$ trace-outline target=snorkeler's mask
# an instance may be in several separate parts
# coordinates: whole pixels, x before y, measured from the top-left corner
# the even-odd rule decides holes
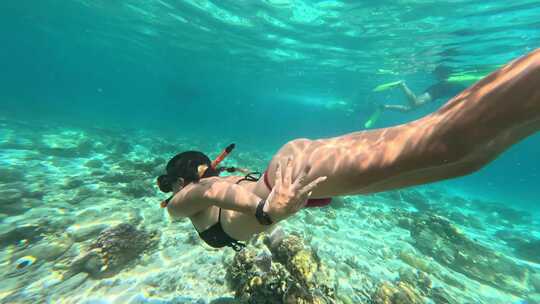
[[[211,164],[209,168],[207,165],[199,165],[197,169],[198,169],[198,174],[201,179],[204,175],[205,175],[206,171],[210,168],[213,170],[217,170],[217,166],[230,154],[235,147],[234,143],[227,146],[211,163]],[[165,208],[173,197],[175,195],[171,195],[170,197],[164,200],[160,203],[161,208]],[[159,186],[159,178],[157,182],[158,184],[158,188]]]

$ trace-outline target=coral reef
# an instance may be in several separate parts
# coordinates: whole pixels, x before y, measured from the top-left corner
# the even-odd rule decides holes
[[[409,268],[401,268],[399,275],[399,279],[394,283],[386,281],[380,283],[376,288],[371,296],[371,304],[415,304],[428,303],[428,299],[437,304],[459,304],[452,296],[451,297],[443,287],[432,287],[432,282],[428,275],[421,271],[416,271]]]
[[[426,302],[419,293],[411,286],[407,283],[403,282],[399,282],[395,285],[388,282],[382,282],[378,287],[372,296],[372,304],[422,304]]]
[[[70,271],[65,275],[68,277],[79,272],[86,272],[95,278],[111,277],[120,271],[127,265],[145,251],[150,249],[157,244],[158,232],[147,232],[143,230],[138,230],[132,225],[124,223],[105,230],[100,233],[97,238],[89,247],[87,252],[73,261]]]
[[[236,299],[249,303],[334,303],[336,299],[332,281],[328,275],[324,265],[317,259],[313,251],[305,246],[301,238],[294,235],[289,235],[273,243],[267,242],[271,255],[262,248],[249,247],[236,254],[232,262],[227,268],[227,284],[235,293]]]

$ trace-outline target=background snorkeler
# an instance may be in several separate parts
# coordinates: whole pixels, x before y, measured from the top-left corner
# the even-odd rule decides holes
[[[445,65],[439,65],[434,69],[433,74],[436,80],[434,84],[425,89],[421,94],[417,95],[409,88],[404,80],[389,83],[381,85],[375,88],[373,92],[380,92],[399,87],[405,95],[407,99],[407,105],[397,104],[384,104],[376,105],[376,110],[365,123],[363,127],[368,128],[372,127],[381,115],[383,110],[387,110],[396,111],[404,113],[410,112],[428,103],[441,99],[447,99],[452,97],[467,88],[468,85],[472,83],[471,80],[479,80],[486,74],[475,74],[473,78],[467,76],[461,73],[457,73],[451,68]]]
[[[448,81],[449,77],[453,73],[452,69],[446,66],[440,65],[433,71],[433,74],[437,80],[437,82],[429,87],[422,93],[420,95],[416,95],[407,85],[403,80],[396,82],[394,87],[400,87],[407,98],[408,105],[384,104],[382,105],[383,109],[400,111],[401,112],[408,112],[432,101],[444,98],[450,98],[467,88],[464,84],[457,82],[452,82]]]

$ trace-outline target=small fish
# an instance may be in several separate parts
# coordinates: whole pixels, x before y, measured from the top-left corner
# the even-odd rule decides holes
[[[16,262],[16,269],[20,270],[32,265],[36,260],[36,258],[32,256],[26,256],[19,258]]]

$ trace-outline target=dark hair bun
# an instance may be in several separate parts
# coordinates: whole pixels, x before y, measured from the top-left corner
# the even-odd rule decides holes
[[[177,179],[182,177],[183,184],[184,186],[190,183],[198,182],[202,178],[219,175],[219,171],[215,169],[211,168],[211,161],[206,155],[198,151],[185,151],[174,156],[166,165],[166,175],[162,175],[157,178],[157,183],[160,190],[165,193],[173,191],[172,186]],[[199,176],[199,171],[198,169],[200,165],[205,165],[208,167],[205,171],[202,176]]]
[[[165,193],[171,192],[172,190],[172,185],[170,180],[167,175],[160,175],[157,179],[157,184],[160,190],[161,191]]]

